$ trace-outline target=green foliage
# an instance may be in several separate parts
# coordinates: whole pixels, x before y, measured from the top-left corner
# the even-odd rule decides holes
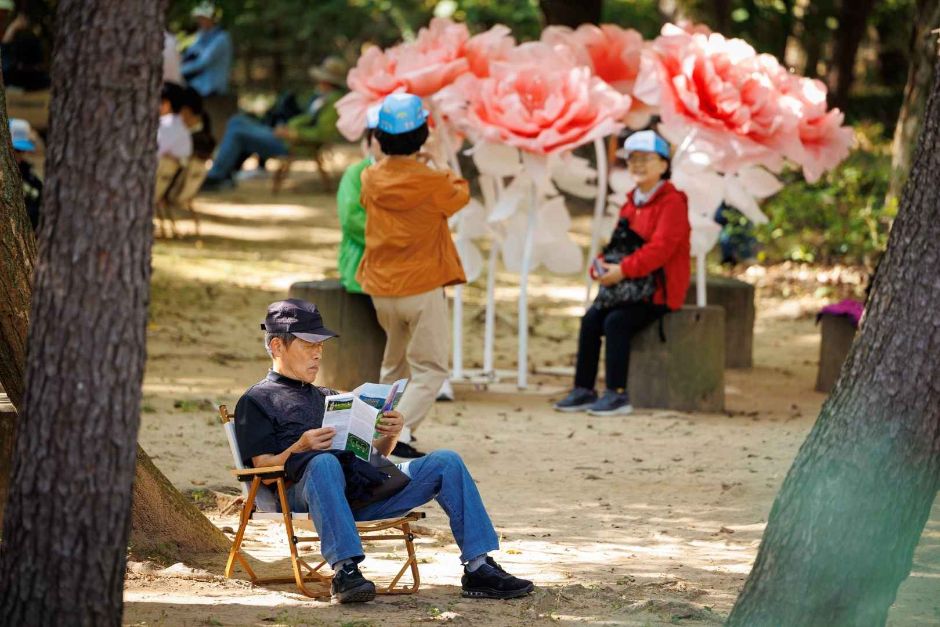
[[[782,177],[786,185],[781,192],[766,202],[763,208],[771,222],[756,229],[757,238],[764,247],[763,254],[768,261],[790,260],[829,264],[837,262],[873,265],[886,246],[889,230],[897,211],[896,203],[884,204],[891,171],[890,145],[883,139],[883,130],[877,124],[857,128],[860,145],[843,164],[814,184],[806,183],[799,172],[789,170]]]
[[[632,28],[640,32],[645,39],[652,39],[658,36],[663,23],[663,19],[659,12],[657,0],[606,0],[603,9],[603,22],[608,23],[613,23],[625,28]]]

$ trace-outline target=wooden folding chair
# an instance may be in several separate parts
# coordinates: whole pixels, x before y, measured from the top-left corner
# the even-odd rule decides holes
[[[200,222],[199,217],[193,206],[193,201],[200,189],[207,175],[206,161],[192,156],[170,185],[164,199],[170,211],[188,210],[194,222],[195,234],[198,238],[200,231]]]
[[[294,528],[315,531],[308,513],[291,512],[288,503],[284,466],[249,468],[244,466],[235,435],[234,424],[226,406],[221,404],[219,412],[236,466],[232,473],[242,482],[243,501],[239,527],[226,563],[225,576],[231,578],[237,560],[247,573],[252,584],[281,583],[295,583],[299,591],[309,597],[329,597],[332,575],[322,572],[327,560],[322,560],[313,568],[299,555],[297,545],[303,542],[319,542],[319,536],[297,537]],[[288,543],[293,577],[258,578],[240,549],[248,523],[253,520],[275,520],[282,519]],[[410,524],[426,517],[423,512],[411,512],[399,518],[356,523],[362,541],[404,541],[408,557],[395,577],[388,583],[377,583],[377,594],[413,594],[418,590],[420,583],[418,564],[413,542],[414,536]],[[411,585],[399,583],[410,568]],[[379,533],[390,528],[398,532],[391,535]],[[276,493],[264,484],[275,483]],[[275,493],[280,506],[280,513],[277,509]]]
[[[272,194],[277,194],[281,189],[285,180],[288,176],[294,160],[306,158],[311,159],[316,165],[325,192],[331,192],[334,188],[333,180],[325,165],[326,157],[328,153],[328,147],[322,144],[295,140],[289,143],[289,154],[283,157],[279,157],[279,166],[272,178]]]
[[[166,221],[170,223],[170,232],[172,237],[176,236],[175,222],[166,198],[168,191],[179,176],[185,166],[176,159],[168,156],[161,156],[158,162],[156,176],[154,201],[155,205],[155,216],[159,224],[158,237],[167,237]]]

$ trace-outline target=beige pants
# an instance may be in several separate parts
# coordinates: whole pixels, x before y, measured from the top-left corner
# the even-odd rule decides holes
[[[405,420],[401,441],[410,442],[410,435],[425,418],[433,405],[443,383],[449,375],[450,331],[448,308],[444,288],[438,288],[421,294],[403,297],[390,297],[372,296],[379,323],[385,331],[387,339],[381,371],[381,382],[390,383],[405,376],[410,379],[398,408]]]

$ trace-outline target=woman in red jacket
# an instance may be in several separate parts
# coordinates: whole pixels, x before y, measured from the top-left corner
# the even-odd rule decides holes
[[[601,256],[590,276],[608,289],[624,281],[654,276],[655,288],[651,298],[615,303],[595,301],[582,318],[577,359],[574,388],[565,398],[555,404],[557,411],[572,412],[585,410],[594,415],[630,414],[633,410],[626,390],[631,339],[640,331],[670,311],[679,309],[684,302],[690,276],[690,229],[686,196],[669,182],[670,153],[668,143],[653,131],[642,131],[629,136],[624,145],[628,167],[636,183],[620,213],[621,222],[617,230],[632,230],[642,243],[618,263],[606,263]],[[605,372],[606,392],[599,397],[595,390],[602,335],[606,337]]]

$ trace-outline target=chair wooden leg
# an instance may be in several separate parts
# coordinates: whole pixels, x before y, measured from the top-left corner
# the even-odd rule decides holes
[[[312,579],[322,586],[332,579],[319,573],[319,566],[315,569],[309,566],[298,554],[288,501],[286,495],[286,486],[283,478],[277,478],[277,490],[282,512],[295,582],[299,591],[308,597],[329,596],[329,587],[326,594],[318,594],[308,589],[305,582]],[[301,566],[307,569],[309,575],[305,576],[301,570]]]
[[[250,519],[256,495],[261,481],[259,477],[255,477],[252,482],[247,498],[242,508],[240,519],[240,525],[232,545],[227,561],[224,573],[226,578],[231,578],[234,567],[234,563],[237,558],[246,571],[253,583],[258,579],[255,574],[248,564],[246,559],[241,554],[240,549],[248,523]]]
[[[324,166],[324,159],[321,153],[317,152],[314,158],[323,187],[325,191],[329,192],[333,191],[332,179],[329,173]]]
[[[289,174],[292,159],[288,156],[283,158],[278,168],[272,177],[272,194],[277,194],[281,189],[285,180]]]

